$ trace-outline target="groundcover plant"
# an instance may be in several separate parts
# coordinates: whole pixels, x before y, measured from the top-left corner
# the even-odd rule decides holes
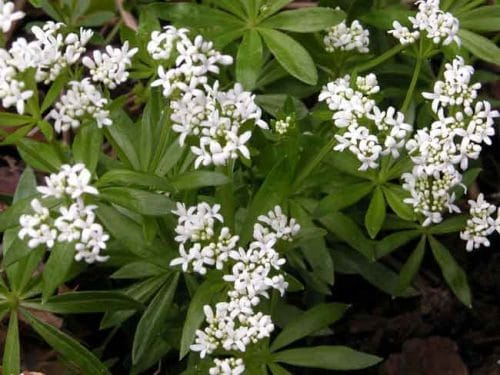
[[[412,298],[420,293],[414,282],[426,254],[458,301],[473,309],[473,292],[454,254],[460,250],[483,252],[500,228],[496,205],[488,202],[476,180],[481,172],[481,153],[494,143],[498,113],[483,87],[498,77],[483,67],[500,62],[495,33],[500,31],[500,5],[483,0],[390,0],[295,2],[288,0],[212,0],[189,2],[58,0],[0,1],[0,26],[3,32],[0,53],[0,143],[24,165],[14,196],[1,196],[2,265],[0,277],[0,314],[6,326],[1,373],[11,375],[38,368],[24,359],[26,340],[57,352],[61,372],[91,374],[123,373],[206,374],[322,374],[334,370],[362,370],[372,374],[384,358],[337,339],[334,331],[351,307],[336,299],[335,272],[358,275],[385,293],[385,298]],[[82,314],[73,326],[56,323],[71,314]],[[384,262],[396,251],[401,263]]]

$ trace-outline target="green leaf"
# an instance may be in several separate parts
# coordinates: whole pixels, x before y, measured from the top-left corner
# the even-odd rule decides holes
[[[500,59],[500,48],[496,46],[494,42],[482,36],[462,28],[461,27],[458,34],[462,41],[463,47],[479,58],[491,63],[496,64]]]
[[[338,24],[345,18],[345,14],[343,11],[330,8],[320,7],[313,7],[284,11],[279,13],[261,23],[259,26],[274,29],[280,29],[293,32],[306,33],[311,32],[322,31],[325,29]]]
[[[189,305],[183,327],[179,353],[179,361],[190,351],[189,347],[194,341],[196,331],[204,321],[205,317],[203,310],[204,305],[210,304],[215,294],[222,290],[225,285],[222,279],[209,278],[202,283],[197,289]]]
[[[78,23],[79,26],[90,27],[95,27],[100,26],[110,21],[114,18],[115,14],[114,12],[108,11],[97,11],[92,13],[91,13],[83,17]]]
[[[263,54],[263,49],[261,37],[255,29],[251,29],[244,33],[242,42],[238,49],[236,61],[236,80],[241,83],[245,89],[250,90],[254,88],[261,69]]]
[[[61,284],[65,281],[75,256],[74,243],[60,242],[56,242],[45,265],[42,275],[43,284],[42,291],[43,301],[47,300]]]
[[[166,273],[165,275],[150,278],[133,284],[121,291],[127,296],[141,303],[145,304],[158,290],[166,281],[170,277],[170,273]],[[135,314],[137,309],[130,310],[110,311],[105,313],[100,325],[100,329],[106,329],[120,324]]]
[[[365,217],[365,225],[369,234],[372,239],[374,239],[380,230],[382,226],[385,219],[386,213],[386,208],[385,203],[384,196],[379,186],[374,191],[374,192],[367,211]]]
[[[149,6],[148,9],[151,9],[161,19],[163,19],[189,27],[194,28],[214,27],[215,25],[233,28],[244,26],[243,21],[229,13],[203,5],[188,3],[167,4],[154,4]]]
[[[329,212],[341,210],[352,205],[360,200],[373,190],[373,184],[370,182],[361,182],[358,183],[340,187],[340,188],[321,200],[315,213],[316,216],[322,216],[329,213]]]
[[[296,114],[296,118],[299,120],[303,119],[307,116],[309,112],[307,108],[301,100],[295,97],[282,94],[262,94],[256,96],[256,103],[264,109],[268,113],[278,118],[283,111],[287,100],[289,97],[292,100]]]
[[[460,22],[460,27],[466,29],[479,32],[485,32],[500,31],[500,5],[492,5],[490,6],[485,6],[474,9],[466,12],[462,14],[458,17]]]
[[[40,320],[26,310],[21,309],[23,315],[25,319],[42,338],[56,351],[69,361],[74,363],[86,374],[93,374],[97,375],[102,374],[110,374],[109,370],[99,360],[96,356],[71,337],[62,332],[53,326],[46,323]]]
[[[277,364],[269,364],[269,367],[273,375],[292,375],[290,372],[281,366]]]
[[[445,246],[436,240],[433,236],[429,236],[429,240],[433,254],[440,267],[446,281],[454,293],[461,302],[470,308],[472,307],[471,300],[471,294],[467,279],[466,273],[464,271],[458,264]]]
[[[253,232],[253,226],[258,216],[266,212],[282,202],[284,198],[288,196],[293,175],[292,167],[290,161],[285,157],[280,160],[271,170],[255,195],[250,205],[243,225],[240,234],[240,239],[242,244],[247,243]]]
[[[9,323],[6,338],[4,344],[4,349],[2,367],[2,374],[20,374],[20,353],[19,330],[18,322],[17,309],[11,309]]]
[[[315,347],[291,349],[277,353],[273,356],[274,361],[289,364],[297,366],[336,370],[352,370],[363,369],[374,365],[380,362],[382,358],[366,353],[356,351],[348,347],[342,346],[318,346]]]
[[[136,279],[147,278],[152,276],[156,276],[170,272],[168,269],[159,266],[148,262],[138,261],[126,264],[122,267],[113,273],[110,277],[114,279]]]
[[[409,221],[414,221],[415,215],[412,206],[404,202],[404,199],[409,198],[409,193],[400,186],[393,184],[386,184],[382,186],[382,187],[386,200],[389,206],[401,219]]]
[[[317,71],[314,62],[308,52],[300,44],[290,37],[283,33],[275,30],[260,28],[259,32],[267,46],[271,52],[286,71],[299,80],[311,85],[316,85],[318,78]]]
[[[85,164],[86,168],[93,172],[95,171],[101,152],[101,148],[103,139],[102,130],[92,124],[88,124],[80,128],[74,139],[72,149],[75,162],[81,162]]]
[[[231,181],[225,174],[219,172],[207,171],[190,171],[175,177],[169,182],[178,190],[188,190],[211,186],[219,186],[227,184]]]
[[[59,97],[64,87],[68,80],[67,74],[64,72],[58,75],[58,76],[51,85],[45,96],[41,106],[41,112],[45,112]]]
[[[115,291],[84,291],[80,292],[69,292],[51,297],[47,301],[43,303],[28,301],[22,303],[22,306],[47,311],[52,313],[65,314],[72,314],[95,313],[110,311],[125,310],[136,310],[141,308],[142,304],[123,294]]]
[[[377,242],[375,246],[376,258],[379,259],[385,256],[398,249],[413,239],[419,236],[421,232],[418,230],[405,230],[393,233],[392,233]]]
[[[138,151],[139,157],[143,171],[148,171],[153,155],[153,150],[156,148],[155,145],[161,131],[162,126],[165,126],[163,119],[164,108],[163,110],[163,101],[161,91],[157,89],[151,90],[151,95],[144,109],[141,121],[140,139],[139,141],[140,147]]]
[[[237,1],[231,0],[217,0],[217,6],[227,11],[232,13],[237,16],[243,20],[247,18],[245,13],[243,9]]]
[[[406,24],[409,16],[414,16],[416,12],[404,9],[399,4],[394,7],[385,7],[382,9],[373,9],[366,13],[361,16],[360,20],[365,23],[374,26],[379,29],[384,30],[388,30],[393,28],[392,24],[394,20],[399,20],[402,24]]]
[[[6,112],[0,112],[0,127],[4,126],[6,127],[10,127],[24,125],[28,124],[33,123],[35,122],[34,118],[30,116],[22,115]]]
[[[37,249],[31,249],[27,256],[23,257],[18,261],[8,266],[6,270],[10,284],[11,290],[17,292],[18,296],[24,292],[26,287],[32,278],[35,270],[37,268],[41,261],[45,252],[44,248],[39,248]]]
[[[267,1],[264,6],[261,7],[260,12],[258,19],[262,20],[268,17],[269,17],[280,10],[293,1],[294,0],[275,0],[271,1]]]
[[[386,267],[382,264],[377,262],[371,262],[358,253],[349,249],[337,248],[331,252],[338,272],[355,273],[359,274],[366,280],[381,290],[393,296],[408,297],[414,296],[418,293],[412,288],[408,288],[403,292],[399,292],[398,287],[398,275],[393,271]]]
[[[467,221],[469,217],[468,215],[457,215],[451,217],[436,225],[432,226],[428,228],[428,232],[432,234],[442,234],[453,233],[458,232],[464,229]]]
[[[30,139],[22,139],[17,142],[18,150],[23,160],[29,164],[33,168],[46,172],[56,172],[63,163],[62,161],[59,152],[54,144],[41,143]]]
[[[271,351],[275,351],[291,343],[314,333],[323,328],[325,328],[332,324],[343,316],[349,305],[334,303],[327,304],[320,304],[302,313],[299,317],[288,324],[280,333],[273,342],[270,348]]]
[[[21,175],[17,185],[13,200],[13,204],[23,199],[28,197],[32,198],[33,195],[37,193],[37,184],[36,177],[32,168],[26,167]]]
[[[106,201],[120,205],[130,210],[144,215],[155,216],[161,216],[168,215],[175,207],[174,203],[168,197],[164,195],[126,187],[110,187],[100,189],[99,197]]]
[[[400,271],[399,278],[399,284],[398,288],[400,292],[404,291],[409,287],[418,271],[422,262],[425,253],[426,237],[422,236],[418,244],[406,262],[403,266]]]
[[[143,233],[142,227],[131,219],[124,215],[119,211],[112,207],[101,204],[100,203],[96,212],[98,217],[105,227],[108,232],[134,254],[147,259],[161,265],[166,262],[165,255],[165,247],[161,243],[155,242],[148,246]]]
[[[132,352],[132,360],[133,364],[137,364],[141,362],[142,357],[146,355],[151,343],[153,342],[155,338],[161,334],[161,329],[165,324],[177,286],[179,275],[175,274],[173,277],[168,279],[168,280],[153,299],[142,316],[139,322],[134,336]]]
[[[112,115],[113,125],[105,128],[104,133],[106,138],[116,151],[121,161],[129,164],[134,170],[140,170],[140,163],[137,151],[134,145],[137,141],[135,133],[136,126],[123,110],[118,110],[111,112]]]
[[[97,182],[97,187],[104,186],[130,186],[167,192],[173,192],[174,188],[168,180],[162,177],[157,176],[142,172],[138,172],[130,170],[120,169],[114,169],[105,173]]]
[[[369,259],[374,259],[374,251],[372,243],[366,238],[356,223],[348,216],[340,212],[334,212],[321,218],[320,222],[331,232]]]

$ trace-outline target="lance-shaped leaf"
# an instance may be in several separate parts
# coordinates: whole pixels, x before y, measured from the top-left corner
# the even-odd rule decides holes
[[[339,24],[345,17],[345,12],[331,8],[319,7],[313,7],[311,8],[304,8],[280,12],[262,22],[259,26],[274,29],[280,29],[293,32],[305,33],[312,32],[321,31],[332,26]]]

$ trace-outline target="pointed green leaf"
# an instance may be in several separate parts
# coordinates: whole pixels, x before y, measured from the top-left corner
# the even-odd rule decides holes
[[[464,271],[458,264],[450,253],[448,249],[434,238],[433,236],[429,236],[429,240],[434,257],[438,263],[445,279],[447,283],[459,300],[467,306],[472,308],[471,301],[471,294],[467,279],[466,273]]]
[[[275,362],[287,363],[295,366],[337,370],[355,370],[370,367],[380,362],[382,358],[366,353],[356,351],[348,347],[342,346],[319,346],[315,347],[291,349],[277,353],[273,356]]]
[[[100,362],[98,358],[91,352],[74,339],[53,326],[42,321],[22,308],[22,313],[25,319],[33,328],[52,348],[63,356],[67,360],[74,363],[76,365],[83,371],[81,373],[98,375],[110,373],[106,366]]]
[[[275,351],[293,342],[308,336],[316,332],[321,329],[325,328],[332,324],[336,321],[341,318],[349,306],[345,304],[331,303],[327,304],[320,304],[304,312],[297,318],[288,324],[280,333],[273,342],[270,348],[271,351]]]
[[[150,344],[154,341],[155,338],[161,334],[161,329],[165,324],[177,287],[179,275],[175,274],[173,277],[169,278],[162,288],[158,292],[149,305],[142,316],[139,322],[134,336],[132,352],[132,360],[133,364],[140,363],[142,359],[147,353],[150,348]]]
[[[415,238],[419,236],[421,232],[418,230],[404,230],[398,232],[392,233],[377,242],[375,246],[376,256],[377,259],[387,255],[396,250],[410,241]]]
[[[261,37],[255,29],[251,29],[244,33],[243,39],[238,49],[236,61],[236,80],[241,83],[245,89],[252,90],[254,87],[260,72],[263,58],[263,49]]]
[[[165,195],[132,188],[120,187],[110,187],[100,189],[99,193],[99,198],[119,205],[131,210],[131,211],[150,216],[161,216],[168,215],[175,207],[174,203]]]
[[[345,17],[345,13],[343,11],[331,8],[319,7],[314,7],[310,8],[304,8],[280,12],[262,22],[259,26],[274,29],[280,29],[288,31],[304,33],[320,31],[339,24]]]
[[[197,189],[202,187],[213,186],[219,186],[227,184],[231,181],[225,174],[219,172],[207,171],[190,171],[175,177],[169,182],[178,190],[184,190]]]
[[[422,236],[418,244],[406,262],[403,266],[400,271],[399,278],[399,285],[398,287],[400,292],[405,290],[409,287],[418,271],[422,262],[425,253],[426,237]]]
[[[20,352],[19,331],[17,311],[16,309],[11,310],[8,328],[6,338],[4,344],[4,349],[2,367],[2,374],[20,374]]]
[[[370,182],[359,182],[361,183],[351,184],[340,188],[321,200],[315,213],[318,216],[322,216],[330,212],[341,210],[352,205],[360,200],[373,190],[373,184]]]
[[[45,265],[42,275],[43,285],[42,292],[43,300],[47,300],[54,292],[65,281],[75,256],[74,243],[60,242],[56,242]]]
[[[271,52],[286,71],[296,78],[308,84],[313,85],[317,83],[318,77],[316,68],[314,62],[308,52],[297,42],[286,34],[275,30],[260,28],[259,32],[267,46]]]
[[[380,230],[382,226],[385,219],[386,213],[386,209],[384,197],[381,189],[378,186],[374,191],[372,198],[365,216],[365,225],[369,234],[372,239],[374,239]]]
[[[154,190],[166,192],[173,192],[174,188],[168,180],[164,178],[146,173],[123,169],[114,169],[107,172],[97,180],[97,187],[108,186],[129,186],[142,188],[150,190]]]
[[[458,34],[462,41],[463,47],[479,58],[491,63],[496,64],[500,61],[500,48],[496,46],[494,42],[487,38],[462,28],[461,28]]]
[[[409,221],[413,221],[415,216],[412,206],[404,202],[404,199],[409,198],[409,193],[402,188],[401,186],[393,184],[385,184],[382,188],[387,202],[390,207],[401,219]]]
[[[94,172],[101,154],[101,148],[103,140],[102,130],[97,127],[93,124],[88,124],[80,128],[74,139],[72,149],[75,162],[80,162],[85,164],[86,168],[93,172]]]

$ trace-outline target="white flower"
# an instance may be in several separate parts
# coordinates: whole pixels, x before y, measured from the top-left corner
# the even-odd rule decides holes
[[[401,25],[398,21],[394,21],[392,25],[393,29],[388,31],[388,33],[393,35],[402,45],[406,45],[414,43],[419,37],[421,33],[417,30],[416,30],[412,32],[406,27]]]
[[[4,33],[8,32],[11,27],[13,22],[22,19],[25,15],[25,13],[21,11],[14,11],[15,5],[13,2],[8,1],[0,0],[0,27]]]
[[[460,233],[460,238],[466,241],[466,247],[467,251],[471,251],[482,246],[489,247],[490,245],[488,238],[493,232],[498,231],[497,220],[490,216],[497,211],[497,208],[493,205],[484,200],[483,194],[479,194],[476,201],[470,199],[468,202],[470,206],[470,211],[471,218],[467,220],[466,228]]]
[[[215,366],[209,369],[209,375],[239,375],[244,373],[245,367],[242,358],[230,358],[226,358],[222,360],[218,359],[214,359],[214,364]]]
[[[20,216],[19,221],[21,228],[18,233],[19,239],[29,238],[28,245],[32,249],[44,244],[49,248],[53,247],[57,238],[57,232],[51,225],[51,221],[48,209],[42,205],[38,199],[33,199],[31,202],[31,207],[33,211],[33,214],[24,214]]]
[[[413,43],[418,39],[420,35],[424,35],[436,44],[450,45],[453,42],[460,46],[462,40],[458,37],[459,25],[459,21],[450,12],[444,12],[439,8],[440,4],[440,0],[417,0],[418,7],[418,11],[415,17],[408,17],[414,30],[410,31],[407,27],[402,26],[398,21],[393,21],[393,29],[388,32],[399,40],[401,44],[405,45]]]
[[[46,186],[40,186],[36,188],[41,194],[42,192],[44,198],[49,197],[60,198],[67,195],[74,199],[81,197],[84,194],[98,195],[98,192],[96,188],[89,184],[91,177],[90,170],[86,169],[84,164],[79,163],[72,166],[67,164],[61,166],[60,172],[51,174],[51,175],[45,178]]]
[[[128,73],[127,69],[131,64],[131,59],[137,52],[139,48],[133,48],[129,50],[129,45],[127,40],[121,48],[114,48],[108,45],[104,53],[96,49],[93,53],[93,59],[86,57],[82,58],[82,63],[89,69],[93,81],[97,82],[101,82],[110,89],[114,89],[121,83],[125,82],[128,78],[129,73]]]
[[[102,96],[101,92],[91,83],[89,78],[86,78],[81,81],[72,81],[68,84],[71,86],[55,105],[47,117],[54,120],[54,127],[57,132],[67,131],[72,128],[77,129],[85,119],[93,119],[99,128],[112,125],[112,121],[109,117],[109,111],[104,108],[108,104],[108,100]]]
[[[327,33],[324,37],[323,41],[327,52],[333,52],[336,50],[347,51],[356,50],[360,53],[368,53],[369,51],[368,47],[369,43],[369,31],[363,28],[358,20],[354,20],[349,27],[344,20],[337,25],[327,29]]]

